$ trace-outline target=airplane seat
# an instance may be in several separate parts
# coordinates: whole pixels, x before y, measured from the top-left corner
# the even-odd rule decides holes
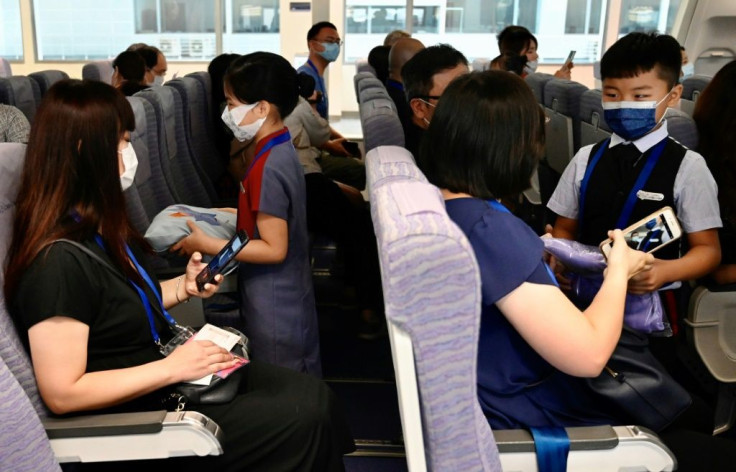
[[[355,74],[354,79],[354,84],[356,96],[356,100],[360,99],[359,98],[360,84],[363,80],[370,78],[377,78],[372,73],[363,71],[365,72],[359,72]]]
[[[356,61],[356,73],[367,72],[371,74],[375,77],[377,75],[374,67],[369,63],[367,58],[361,58]]]
[[[367,101],[362,101],[360,107],[360,115],[361,127],[363,132],[364,148],[366,153],[379,146],[388,145],[405,146],[405,139],[403,129],[394,104],[385,90],[380,90],[385,96],[378,95]],[[371,92],[378,89],[370,89],[365,92]]]
[[[12,76],[12,68],[10,63],[7,59],[3,58],[0,58],[0,77],[8,77]]]
[[[712,77],[703,75],[694,75],[685,79],[682,81],[683,90],[681,100],[681,110],[691,116],[693,114],[695,105],[699,95],[709,83]]]
[[[736,54],[733,49],[718,47],[720,48],[710,48],[701,53],[694,61],[695,74],[712,77],[724,66],[735,59],[736,59]]]
[[[212,200],[210,195],[214,193],[214,189],[209,190],[206,186],[211,184],[190,154],[186,140],[183,107],[179,93],[173,87],[154,87],[138,92],[135,96],[147,100],[153,107],[158,125],[159,149],[159,156],[164,176],[179,198],[177,202],[207,208],[212,207]]]
[[[69,79],[69,75],[63,71],[55,70],[46,70],[29,74],[28,76],[38,84],[40,91],[41,97],[45,96],[48,89],[56,82],[62,80]]]
[[[667,125],[669,135],[674,139],[689,149],[696,150],[698,145],[699,137],[697,126],[693,119],[686,112],[672,108],[668,108],[665,114]]]
[[[187,74],[187,77],[191,77],[200,82],[204,89],[205,103],[207,114],[211,117],[218,112],[217,108],[220,104],[212,104],[212,83],[210,75],[207,71],[199,71]],[[213,138],[215,137],[214,131],[210,128]]]
[[[366,165],[366,172],[373,174],[367,177],[367,184],[370,183],[371,187],[367,189],[370,195],[371,188],[376,188],[397,178],[402,179],[410,179],[422,182],[427,182],[426,177],[420,172],[410,151],[400,146],[387,146],[383,145],[375,148],[366,154],[366,160],[375,160],[378,164],[370,165]]]
[[[376,78],[367,77],[360,80],[357,84],[357,90],[359,102],[360,104],[363,100],[362,96],[365,91],[371,89],[376,89],[385,91],[385,85]]]
[[[373,88],[366,88],[360,91],[360,97],[359,106],[365,105],[367,103],[373,100],[380,99],[390,99],[390,96],[385,88],[381,87],[377,87]]]
[[[114,461],[161,458],[194,455],[217,455],[222,453],[220,442],[222,432],[217,424],[205,416],[193,411],[170,412],[160,411],[113,414],[84,415],[64,418],[52,416],[41,400],[28,354],[22,344],[6,306],[4,294],[0,291],[0,417],[3,427],[0,437],[0,462],[3,470],[24,471],[60,471],[58,463]],[[26,145],[14,143],[0,143],[0,252],[4,260],[12,235],[12,227],[15,205],[25,154]],[[0,271],[0,284],[4,278],[4,273]],[[40,424],[46,429],[39,432]]]
[[[150,222],[157,214],[165,208],[176,203],[179,199],[173,188],[166,181],[161,164],[158,125],[154,108],[151,103],[138,96],[127,97],[135,115],[136,127],[130,137],[138,159],[138,166],[134,181],[134,186],[140,196],[142,205]]]
[[[226,171],[224,164],[218,156],[217,146],[214,141],[214,131],[211,116],[206,105],[206,91],[202,83],[191,77],[183,77],[168,81],[165,85],[175,88],[181,96],[185,117],[185,132],[192,153],[199,164],[206,174],[209,181],[213,183],[218,182]],[[215,194],[211,196],[215,202],[219,197]]]
[[[736,420],[736,325],[733,314],[736,309],[736,284],[710,287],[700,286],[693,291],[690,300],[688,314],[685,320],[687,339],[694,348],[710,373],[718,382],[718,394],[715,411],[715,419],[714,436],[730,430]]]
[[[579,113],[578,112],[580,132],[580,147],[581,147],[599,142],[610,137],[612,132],[605,121],[602,105],[602,91],[595,89],[586,91],[581,95]]]
[[[477,401],[476,370],[481,307],[480,276],[473,250],[462,231],[448,217],[441,194],[435,186],[416,178],[422,172],[417,168],[410,170],[411,162],[403,149],[379,146],[366,157],[372,216],[378,244],[386,313],[397,383],[402,427],[409,471],[448,470],[538,471],[534,443],[529,432],[522,430],[491,431]],[[654,433],[635,426],[596,426],[583,428],[566,428],[571,443],[567,466],[571,472],[596,470],[606,472],[625,470],[672,471],[676,466],[675,459]],[[386,172],[395,172],[392,179],[381,183],[373,181],[376,177],[386,179]]]
[[[32,123],[41,100],[41,92],[38,84],[32,79],[26,76],[12,76],[10,77],[0,78],[0,103],[2,103],[14,106],[22,111],[30,123]]]
[[[82,79],[89,80],[100,81],[111,84],[112,76],[114,71],[111,60],[101,60],[99,61],[95,61],[85,64],[82,69]]]
[[[484,71],[489,70],[490,66],[491,59],[482,57],[481,58],[477,58],[472,61],[471,66],[471,71]]]
[[[531,89],[538,103],[543,104],[545,103],[544,98],[544,90],[545,86],[554,76],[550,74],[536,72],[526,76],[525,80]]]
[[[547,125],[547,135],[546,158],[550,167],[558,173],[562,173],[580,145],[579,114],[581,95],[589,89],[583,85],[573,81],[554,79],[547,80],[544,86],[544,105],[550,121]]]

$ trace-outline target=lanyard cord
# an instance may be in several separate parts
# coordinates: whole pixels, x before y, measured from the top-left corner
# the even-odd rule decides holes
[[[172,327],[179,328],[178,324],[164,307],[161,296],[151,278],[142,266],[138,262],[129,246],[125,245],[127,255],[139,274],[150,288],[157,300],[160,307],[160,311],[167,323]],[[132,280],[128,279],[128,281],[137,292],[145,309],[154,343],[160,347],[162,346],[159,335],[155,326],[154,315],[154,311],[149,299],[142,288]],[[95,238],[98,245],[106,251],[104,243],[100,235],[96,233]]]
[[[291,140],[291,136],[288,130],[284,131],[282,130],[281,134],[276,135],[267,141],[263,147],[256,155],[246,171],[242,182],[245,182],[249,175],[252,169],[261,157],[266,154],[274,147],[278,145]]]

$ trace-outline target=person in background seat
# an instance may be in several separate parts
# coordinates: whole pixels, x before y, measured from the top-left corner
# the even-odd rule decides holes
[[[527,61],[521,77],[536,72],[538,65],[538,42],[536,38],[526,27],[513,25],[505,27],[497,37],[499,50],[501,55],[508,54],[526,56]],[[573,63],[571,63],[567,66],[564,65],[553,74],[557,78],[570,80]]]
[[[126,96],[131,96],[140,91],[149,87],[144,83],[144,79],[146,68],[144,60],[138,52],[130,51],[124,51],[113,60],[112,65],[114,70],[112,75],[111,84],[122,92]]]
[[[418,52],[404,64],[401,73],[405,96],[411,110],[410,122],[405,125],[405,148],[417,157],[422,138],[430,124],[433,115],[442,94],[449,83],[457,77],[469,72],[468,61],[461,52],[446,44],[441,44],[426,48]]]
[[[159,49],[153,46],[142,43],[135,43],[126,50],[138,52],[143,58],[146,64],[146,69],[144,83],[149,86],[158,86],[163,85],[168,68],[168,64],[165,56]]]
[[[395,105],[406,136],[408,125],[411,121],[412,112],[407,101],[401,74],[404,65],[420,51],[426,48],[420,41],[413,38],[403,38],[398,40],[391,48],[388,57],[388,77],[385,83],[387,91]]]

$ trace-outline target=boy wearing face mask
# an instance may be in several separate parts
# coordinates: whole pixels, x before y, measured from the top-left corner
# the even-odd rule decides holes
[[[682,93],[682,85],[678,84],[681,66],[680,45],[669,35],[631,33],[615,43],[604,55],[601,62],[601,72],[603,83],[602,102],[605,120],[614,133],[610,139],[580,149],[566,169],[547,206],[558,215],[552,235],[596,246],[607,237],[605,232],[614,228],[624,228],[665,206],[673,207],[684,232],[683,243],[669,245],[656,252],[653,267],[629,280],[629,293],[641,294],[659,290],[668,313],[673,330],[677,334],[679,321],[685,315],[687,295],[683,281],[693,280],[708,274],[718,265],[721,255],[717,229],[722,226],[717,198],[717,186],[701,155],[686,148],[668,136],[667,123],[664,117],[667,108],[676,106]]]

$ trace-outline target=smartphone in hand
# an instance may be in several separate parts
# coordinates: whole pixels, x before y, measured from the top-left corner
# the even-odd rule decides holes
[[[652,253],[678,239],[682,236],[682,230],[676,217],[671,207],[664,207],[630,226],[623,231],[626,242],[633,249],[642,251],[648,253]],[[607,239],[600,244],[600,249],[607,258],[612,248],[613,242],[611,239]]]
[[[571,50],[568,55],[562,67],[564,69],[569,69],[571,65],[576,54],[576,50]]]
[[[358,158],[362,157],[362,154],[360,150],[359,145],[357,142],[353,141],[346,141],[348,140],[342,142],[343,146],[348,153],[353,157],[357,157]]]
[[[220,274],[229,263],[245,246],[248,242],[249,238],[247,234],[244,230],[239,230],[234,236],[195,278],[198,290],[203,292],[205,284],[213,282],[216,275]]]

